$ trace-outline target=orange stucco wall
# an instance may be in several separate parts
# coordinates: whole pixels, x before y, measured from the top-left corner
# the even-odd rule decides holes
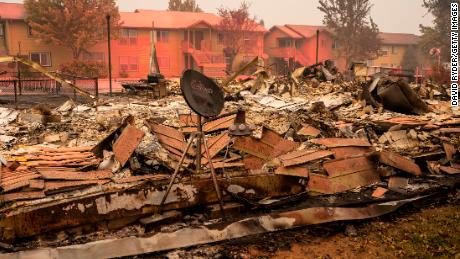
[[[47,67],[48,69],[53,70],[58,69],[61,64],[69,61],[72,57],[72,53],[69,49],[44,43],[37,38],[33,36],[29,36],[28,28],[24,22],[18,21],[7,21],[5,25],[6,31],[5,35],[6,37],[6,43],[8,50],[8,55],[15,55],[19,54],[21,55],[30,57],[30,53],[35,52],[47,52],[51,53],[51,66]]]
[[[333,59],[333,55],[332,50],[333,40],[329,33],[321,32],[320,31],[318,45],[318,62],[324,61],[328,59]],[[317,45],[316,40],[316,36],[306,39],[300,48],[301,52],[306,56],[309,61],[310,65],[316,63],[316,51]]]
[[[111,41],[112,53],[112,74],[114,78],[145,78],[150,70],[151,38],[151,34],[150,29],[141,29],[130,28],[130,30],[135,30],[137,35],[133,41],[127,40],[127,44],[123,44],[120,38]],[[35,37],[28,36],[28,28],[25,22],[21,21],[6,21],[6,36],[7,44],[1,44],[3,49],[9,49],[7,54],[12,55],[16,55],[19,50],[19,41],[21,48],[21,54],[29,56],[30,52],[49,52],[51,55],[52,65],[47,69],[52,70],[58,70],[60,65],[72,61],[72,54],[71,50],[63,47],[46,44]],[[185,40],[189,32],[185,29],[179,30],[161,30],[168,32],[168,38],[167,42],[160,41],[155,34],[154,38],[156,43],[157,55],[161,73],[167,77],[179,77],[186,67],[186,55],[183,48]],[[210,54],[223,56],[223,45],[219,43],[217,31],[205,26],[199,26],[190,30],[198,30],[203,32],[203,45]],[[237,68],[241,62],[257,55],[263,55],[263,33],[257,33],[256,42],[251,48],[245,49],[238,55],[234,63],[234,68]],[[101,42],[87,50],[91,53],[95,53],[102,54],[102,61],[108,65],[108,59],[107,42]],[[127,64],[129,69],[124,71],[122,68],[122,63]],[[193,42],[194,37],[191,37]]]
[[[284,53],[290,53],[292,58],[294,55],[294,53],[301,53],[306,59],[308,63],[303,65],[311,65],[316,63],[316,36],[313,37],[300,39],[296,41],[300,41],[300,45],[297,49],[294,45],[289,49],[291,50]],[[275,28],[268,32],[265,36],[265,52],[272,58],[279,57],[279,53],[278,38],[289,38],[286,34],[280,30]],[[321,32],[319,36],[319,61],[323,61],[329,59],[334,59],[333,51],[332,47],[333,43],[333,39],[329,33]],[[289,57],[288,55],[283,57]]]

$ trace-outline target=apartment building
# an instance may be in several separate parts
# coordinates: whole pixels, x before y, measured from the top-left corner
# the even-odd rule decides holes
[[[399,33],[380,33],[379,37],[382,43],[380,50],[379,56],[375,59],[367,61],[368,66],[382,67],[387,68],[402,68],[403,59],[406,52],[411,48],[415,53],[420,63],[417,65],[422,65],[426,63],[423,58],[418,47],[419,36],[413,34]]]
[[[122,26],[119,38],[111,40],[112,50],[112,59],[113,77],[118,78],[145,78],[150,69],[151,41],[155,42],[160,70],[167,77],[179,77],[184,69],[191,68],[199,70],[210,76],[220,77],[224,76],[228,60],[224,54],[223,36],[216,28],[221,18],[215,14],[209,13],[176,12],[172,11],[148,10],[137,10],[133,12],[120,12]],[[0,3],[0,36],[3,41],[0,51],[2,55],[20,55],[25,56],[51,70],[58,70],[61,65],[68,62],[72,59],[72,54],[69,49],[44,43],[34,35],[32,31],[25,21],[26,13],[22,4]],[[234,66],[237,67],[239,63],[250,60],[256,56],[264,57],[263,36],[266,30],[263,26],[259,25],[245,36],[246,46],[235,59]],[[101,42],[81,54],[80,59],[98,61],[107,63],[108,59],[107,42]]]
[[[265,41],[264,45],[265,51],[269,56],[269,61],[275,65],[278,72],[282,73],[285,68],[292,68],[296,66],[308,66],[317,63],[316,57],[317,55],[317,44],[318,46],[318,62],[319,62],[335,58],[334,51],[334,41],[332,35],[325,26],[293,25],[275,25],[265,35]],[[317,32],[318,34],[318,45],[317,42]]]

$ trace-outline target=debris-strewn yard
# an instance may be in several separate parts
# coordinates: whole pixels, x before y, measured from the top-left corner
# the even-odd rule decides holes
[[[288,258],[292,259],[309,258],[442,258],[458,258],[460,254],[460,205],[458,200],[451,199],[448,203],[434,204],[420,208],[411,207],[403,209],[397,213],[364,222],[350,222],[334,223],[313,227],[309,227],[256,236],[226,243],[170,252],[162,254],[151,254],[136,258],[265,258]]]
[[[196,253],[210,253],[217,249],[217,256],[287,256],[287,251],[300,257],[333,257],[362,255],[415,256],[422,250],[428,257],[438,255],[455,256],[458,250],[457,239],[442,229],[458,220],[458,215],[449,216],[458,206],[456,202],[440,207],[439,217],[432,219],[431,208],[413,212],[406,209],[421,203],[433,202],[437,197],[455,192],[460,181],[460,110],[449,105],[446,87],[431,83],[415,84],[387,76],[347,80],[327,63],[299,69],[289,76],[273,76],[261,68],[251,76],[227,85],[221,82],[223,108],[216,116],[199,118],[190,108],[181,93],[178,81],[162,81],[165,96],[157,98],[137,92],[102,98],[95,103],[81,103],[70,100],[62,103],[38,103],[22,109],[0,108],[0,165],[0,250],[25,256],[86,257],[119,257],[154,253],[237,239]],[[190,92],[206,90],[206,84],[216,85],[209,79],[204,83],[195,78]],[[308,228],[269,234],[273,232],[320,224],[319,228]],[[402,209],[407,212],[401,215],[385,216]],[[198,143],[194,136],[204,136],[206,143]],[[213,99],[203,99],[205,104],[212,108]],[[203,135],[195,133],[202,126]],[[431,233],[436,227],[438,234]]]

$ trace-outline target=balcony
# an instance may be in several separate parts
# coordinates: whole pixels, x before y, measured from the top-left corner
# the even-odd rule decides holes
[[[182,49],[184,53],[192,54],[193,52],[197,51],[201,51],[210,52],[212,49],[212,42],[209,40],[201,40],[199,44],[195,44],[190,42],[186,40],[183,40],[181,46],[182,44]],[[197,47],[198,45],[198,49]]]
[[[296,50],[294,48],[290,47],[281,47],[277,48],[270,48],[266,53],[272,57],[279,58],[293,58],[295,55]]]
[[[302,65],[306,66],[310,64],[311,62],[308,57],[304,55],[301,51],[296,49],[297,48],[289,47],[281,47],[279,48],[272,48],[267,51],[267,53],[270,57],[279,58],[291,58]]]

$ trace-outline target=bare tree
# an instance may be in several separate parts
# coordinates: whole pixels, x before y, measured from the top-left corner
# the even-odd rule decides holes
[[[244,46],[244,40],[248,33],[249,34],[254,33],[258,25],[255,21],[255,17],[251,18],[249,12],[249,4],[246,2],[242,2],[239,8],[235,9],[226,8],[222,7],[218,9],[218,13],[222,18],[218,26],[219,33],[222,33],[224,47],[224,51],[225,55],[229,58],[229,66],[228,70],[231,71],[232,66],[236,56],[240,53]]]
[[[339,45],[338,52],[339,56],[345,58],[347,66],[354,60],[363,60],[372,58],[377,56],[380,48],[381,41],[378,36],[379,32],[378,28],[370,16],[370,10],[372,6],[368,0],[320,0],[318,9],[325,14],[323,22],[333,33]]]

